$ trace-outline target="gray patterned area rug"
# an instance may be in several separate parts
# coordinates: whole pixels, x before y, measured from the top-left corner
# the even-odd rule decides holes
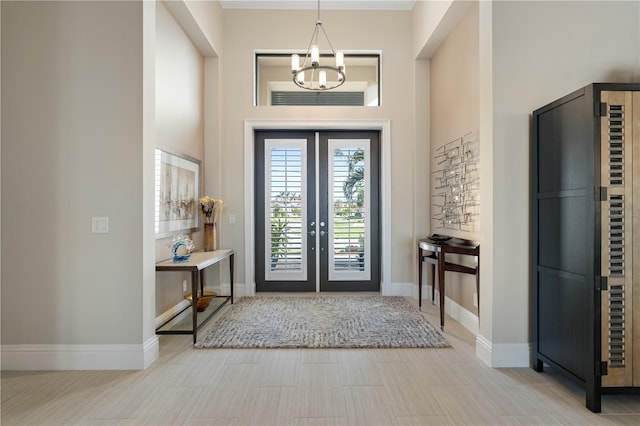
[[[361,296],[286,296],[244,297],[234,304],[204,332],[199,335],[195,347],[200,348],[433,348],[449,347],[448,341],[404,297],[371,295]]]

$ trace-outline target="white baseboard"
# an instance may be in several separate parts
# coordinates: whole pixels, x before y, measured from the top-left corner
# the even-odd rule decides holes
[[[445,312],[472,333],[477,336],[479,332],[479,321],[477,316],[460,305],[456,302],[445,296]],[[414,284],[409,283],[402,287],[407,294],[401,294],[410,296],[417,300],[418,298],[418,287]],[[431,286],[423,284],[422,298],[423,302],[431,303]],[[439,300],[439,293],[436,288],[435,296],[435,300]]]
[[[479,320],[477,316],[460,305],[451,299],[445,296],[445,312],[466,328],[468,330],[476,336],[479,334]],[[437,291],[436,293],[436,297],[439,297]]]
[[[234,299],[240,297],[248,296],[250,295],[247,291],[247,287],[245,283],[234,283]],[[227,285],[227,289],[231,286]]]
[[[476,355],[487,365],[493,368],[506,368],[531,367],[531,352],[532,348],[530,343],[500,344],[493,343],[481,335],[477,335],[476,340]]]
[[[177,304],[166,311],[160,314],[155,320],[155,328],[157,329],[185,309],[190,306],[190,302],[184,298]]]
[[[478,334],[476,337],[476,356],[482,360],[487,366],[491,366],[492,358],[492,343],[482,335]]]
[[[491,342],[483,336],[479,334],[479,320],[477,316],[446,296],[445,298],[445,312],[457,321],[476,336],[476,355],[487,365],[494,368],[505,368],[526,367],[530,366],[531,344],[527,343],[505,344],[495,344]],[[423,301],[430,298],[431,290],[431,286],[423,286]],[[436,289],[436,300],[438,300],[438,292]]]
[[[243,283],[234,283],[234,300],[239,297],[250,296],[247,293],[247,286]],[[230,283],[225,283],[214,290],[219,292],[219,294],[230,294]]]
[[[418,291],[415,289],[415,285],[411,283],[390,283],[381,285],[381,295],[386,296],[402,296],[411,297],[417,300],[417,294],[413,294]]]
[[[503,344],[494,344],[479,334],[479,320],[477,316],[446,296],[445,298],[445,312],[455,320],[476,336],[476,355],[485,363],[489,366],[495,368],[522,367],[529,367],[531,356],[531,343]],[[382,294],[386,296],[407,296],[418,300],[418,289],[416,285],[412,283],[390,283],[383,287]],[[431,286],[424,284],[422,293],[423,299],[423,304],[426,300],[431,304]],[[438,300],[438,292],[436,289],[436,300]]]
[[[445,297],[445,312],[454,319],[475,335],[478,335],[479,331],[478,317],[448,297]],[[389,296],[402,296],[411,297],[418,300],[418,289],[416,285],[412,283],[391,283],[383,287],[382,295]],[[422,294],[423,302],[427,301],[431,304],[431,287],[423,283],[423,290]],[[438,300],[438,292],[436,289],[436,300]]]
[[[234,300],[239,297],[248,296],[246,289],[247,286],[243,283],[234,283]],[[205,286],[205,290],[209,289],[218,292],[218,294],[226,295],[230,295],[230,283],[224,283],[218,286],[210,288]]]
[[[153,362],[159,358],[159,343],[158,336],[156,335],[148,339],[143,345],[143,370],[150,366]]]
[[[156,329],[161,326],[188,307],[190,303],[188,300],[181,300],[181,301],[155,318],[155,325]],[[205,292],[211,290],[216,292],[219,294],[230,294],[230,285],[228,283],[218,286],[205,286]],[[246,296],[245,285],[236,283],[234,286],[234,300],[239,297]]]
[[[142,344],[102,345],[4,345],[0,349],[2,356],[1,370],[141,370],[146,368],[159,357],[158,337],[154,335]]]

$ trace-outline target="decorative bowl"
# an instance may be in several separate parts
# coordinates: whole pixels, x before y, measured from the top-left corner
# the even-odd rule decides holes
[[[201,312],[205,311],[209,304],[212,298],[217,296],[217,293],[213,291],[204,291],[204,296],[198,293],[197,304],[196,303],[197,312]],[[190,293],[185,295],[185,299],[192,303],[192,294]]]

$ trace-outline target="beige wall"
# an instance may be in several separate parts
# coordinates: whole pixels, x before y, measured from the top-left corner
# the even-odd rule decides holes
[[[412,51],[415,57],[430,58],[433,54],[439,45],[446,37],[447,33],[441,33],[438,29],[444,18],[453,6],[454,0],[443,0],[441,1],[416,1],[412,13]]]
[[[414,235],[417,240],[431,234],[430,211],[431,190],[430,185],[431,174],[430,161],[430,129],[431,125],[430,116],[430,59],[417,59],[414,64],[415,68],[414,85],[416,94],[414,112],[415,121],[414,134],[415,141],[413,158],[414,164],[414,192],[413,196],[415,213],[414,220]],[[417,284],[417,262],[414,267],[415,273],[415,283]],[[416,284],[414,296],[417,300],[418,294],[417,285]],[[426,281],[422,284],[426,285]]]
[[[153,295],[155,240],[147,231],[153,221],[148,203],[153,174],[149,164],[155,132],[155,109],[149,117],[149,99],[156,95],[146,84],[155,79],[155,40],[147,40],[149,2],[16,2],[2,2],[2,154],[1,158],[2,232],[2,339],[4,368],[8,346],[53,345],[54,359],[71,345],[132,345],[135,351],[153,335]],[[486,141],[481,148],[481,239],[483,249],[479,354],[492,366],[527,365],[529,337],[528,194],[528,128],[530,111],[592,81],[640,81],[640,5],[636,2],[584,2],[479,2],[480,139]],[[427,126],[429,89],[428,50],[438,50],[441,24],[425,26],[410,12],[323,12],[323,21],[334,45],[345,50],[382,50],[383,102],[380,108],[273,108],[252,106],[252,58],[254,49],[300,49],[316,20],[314,11],[221,11],[217,2],[189,2],[176,8],[198,31],[184,30],[203,54],[210,55],[204,60],[205,120],[204,139],[205,191],[221,196],[227,203],[222,230],[223,245],[236,249],[236,281],[244,283],[244,179],[243,120],[391,120],[392,243],[392,282],[415,287],[415,238],[421,230],[418,218],[427,207],[418,195],[428,193],[418,157],[430,143]],[[91,216],[110,216],[110,234],[90,234]],[[226,223],[229,213],[236,215],[236,225]]]
[[[493,2],[491,15],[492,25],[492,85],[493,114],[491,122],[482,121],[481,126],[490,126],[493,134],[492,185],[492,233],[483,235],[491,239],[493,251],[488,267],[492,270],[490,294],[486,295],[493,301],[492,315],[480,323],[482,334],[496,345],[530,341],[529,328],[530,313],[528,247],[529,213],[529,125],[531,111],[591,82],[640,82],[640,3],[604,1],[600,2],[532,2]]]
[[[528,183],[529,122],[531,111],[590,82],[640,81],[640,5],[636,2],[590,2],[526,2],[478,2],[478,77],[481,190],[481,224],[479,236],[482,244],[481,315],[477,354],[491,366],[528,366],[530,351],[530,298]],[[421,65],[428,58],[432,64],[431,76],[425,72],[424,77],[432,79],[431,89],[436,91],[435,74],[459,73],[458,65],[453,58],[444,70],[437,71],[439,57],[432,55],[456,38],[456,32],[440,34],[441,27],[452,22],[466,2],[454,1],[447,10],[433,11],[443,17],[435,26],[426,16],[431,2],[417,2],[414,17],[414,49]],[[440,104],[435,93],[430,93],[435,115]],[[431,130],[433,138],[440,127],[432,115]],[[468,306],[467,298],[463,294],[462,305]],[[471,75],[459,75],[464,81]],[[429,94],[424,88],[419,94]]]
[[[154,330],[142,330],[143,274],[142,147],[142,4],[130,2],[112,3],[58,2],[2,2],[2,269],[2,345],[13,345],[140,344]],[[91,219],[94,215],[110,217],[110,233],[91,234]]]
[[[203,129],[203,121],[218,124],[217,65],[215,46],[221,46],[222,14],[218,2],[174,2],[169,2],[185,33],[181,33],[159,2],[2,2],[2,121],[9,124],[2,127],[2,206],[2,238],[2,259],[2,294],[2,369],[117,369],[145,368],[157,357],[155,261],[168,255],[161,241],[155,241],[153,221],[154,179],[153,149],[157,143],[206,160],[203,137],[213,145],[219,140],[214,131]],[[109,216],[109,234],[91,234],[92,216]],[[169,304],[160,279],[159,303]],[[204,187],[212,186],[205,171]],[[205,102],[210,112],[205,118]],[[156,32],[156,19],[161,30]]]
[[[466,14],[438,49],[431,59],[430,89],[431,97],[430,140],[431,138],[430,162],[431,170],[438,170],[435,157],[439,147],[471,132],[477,134],[479,130],[479,47],[478,40],[479,28],[478,3],[468,9]],[[446,295],[467,310],[476,314],[476,308],[473,304],[473,296],[475,292],[475,276],[456,273],[446,273]],[[439,221],[431,220],[431,229],[433,233],[439,233],[479,241],[481,236],[479,226],[472,232],[442,228]],[[468,257],[461,256],[458,262],[469,263]],[[434,189],[435,181],[431,179],[432,193],[438,193]]]
[[[184,6],[189,13],[193,22],[193,28],[187,31],[191,38],[199,49],[202,54],[208,57],[218,56],[222,54],[223,36],[223,11],[218,1],[184,0],[182,1],[170,0],[165,3],[180,3],[184,2]]]
[[[432,57],[444,41],[466,13],[467,9],[479,0],[443,0],[431,1],[419,0],[415,2],[412,12],[412,24],[413,44],[412,48],[416,58],[424,59],[428,59]]]
[[[204,58],[163,2],[158,2],[156,9],[156,50],[155,77],[155,145],[204,161]],[[155,273],[156,289],[156,315],[160,315],[183,299],[182,283],[185,279],[190,284],[190,274],[174,272]],[[156,261],[166,260],[173,255],[167,246],[168,238],[156,240]],[[202,248],[202,232],[190,234],[197,248]]]
[[[343,50],[382,50],[382,94],[381,107],[253,107],[253,55],[255,49],[303,49],[313,30],[316,11],[251,11],[225,10],[223,82],[222,86],[223,118],[221,155],[222,197],[227,205],[223,218],[223,245],[237,250],[236,275],[238,283],[250,284],[252,277],[245,277],[245,260],[243,255],[248,236],[244,234],[244,158],[252,153],[244,153],[244,120],[329,120],[339,126],[340,120],[391,119],[391,218],[392,222],[391,263],[391,281],[413,287],[415,272],[414,231],[411,225],[414,221],[413,198],[414,131],[413,108],[414,103],[412,58],[410,50],[410,12],[322,11],[322,19],[326,30],[335,48]],[[235,214],[237,221],[233,226],[227,222],[228,214]]]

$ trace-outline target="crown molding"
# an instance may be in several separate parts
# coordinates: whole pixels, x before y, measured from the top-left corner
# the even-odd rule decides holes
[[[398,10],[409,11],[413,9],[416,0],[333,0],[321,1],[320,8],[323,10]],[[317,9],[319,3],[315,0],[219,0],[223,9],[268,9],[281,10],[304,9]]]

